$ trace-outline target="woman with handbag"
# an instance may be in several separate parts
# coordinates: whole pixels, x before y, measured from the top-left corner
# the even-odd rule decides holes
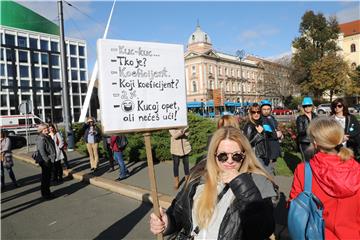
[[[64,155],[62,149],[64,145],[64,142],[62,137],[53,124],[49,124],[49,135],[52,139],[55,145],[56,155],[56,157],[53,168],[53,182],[56,182],[54,183],[59,184],[63,182],[63,170],[61,165],[61,161],[64,159]]]
[[[230,127],[222,127],[215,132],[210,143],[205,167],[195,166],[186,184],[178,194],[167,211],[160,209],[161,217],[157,217],[153,212],[150,216],[150,229],[153,234],[162,233],[166,235],[173,234],[179,239],[266,239],[273,233],[274,229],[273,207],[271,198],[275,193],[270,177],[258,161],[247,139],[238,128]]]
[[[1,135],[0,140],[1,142],[0,146],[1,170],[1,190],[5,190],[5,183],[4,168],[6,169],[13,183],[14,187],[18,187],[19,186],[17,183],[15,175],[12,169],[13,165],[14,165],[12,157],[11,148],[11,142],[9,137],[7,136],[6,132],[7,131],[2,129],[1,131]]]
[[[326,117],[319,117],[312,120],[308,128],[309,137],[317,152],[310,161],[310,165],[312,173],[312,193],[323,203],[323,217],[325,224],[325,239],[360,239],[360,164],[354,160],[353,151],[349,148],[343,146],[342,144],[344,137],[344,131],[342,127],[335,119]],[[294,173],[294,178],[290,195],[290,200],[296,198],[300,193],[304,191],[304,179],[305,163],[300,163],[297,167]]]

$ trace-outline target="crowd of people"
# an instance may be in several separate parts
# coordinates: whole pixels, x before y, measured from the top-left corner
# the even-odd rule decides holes
[[[275,231],[274,209],[279,199],[278,187],[274,180],[276,159],[281,155],[280,142],[284,138],[277,121],[272,115],[272,103],[266,99],[259,103],[255,103],[248,108],[246,122],[240,127],[239,118],[228,115],[222,116],[217,123],[217,130],[208,138],[207,156],[190,170],[189,157],[192,149],[189,140],[189,127],[169,129],[170,139],[170,151],[173,162],[174,190],[180,189],[179,166],[181,159],[184,167],[184,184],[167,210],[160,209],[160,217],[153,212],[150,216],[150,231],[155,234],[173,235],[177,239],[268,239]],[[296,120],[297,142],[303,161],[295,169],[289,200],[289,205],[304,189],[304,176],[305,162],[309,162],[312,172],[312,191],[324,206],[323,218],[325,222],[325,239],[360,239],[360,165],[357,157],[360,144],[360,126],[356,117],[350,114],[346,102],[340,98],[332,102],[330,116],[316,116],[313,101],[310,97],[303,97],[301,113]],[[53,124],[40,124],[38,128],[37,151],[40,156],[39,164],[42,170],[41,181],[41,194],[43,198],[50,199],[54,197],[50,190],[51,178],[59,185],[63,180],[63,160],[65,168],[69,168],[65,147],[66,142]],[[83,127],[83,139],[87,147],[91,172],[97,172],[99,165],[98,143],[103,142],[106,157],[109,161],[109,171],[115,171],[114,162],[119,164],[119,177],[115,180],[122,180],[130,176],[124,160],[123,152],[127,145],[127,138],[121,134],[105,136],[97,126],[94,118],[89,117]],[[4,187],[4,169],[7,170],[14,186],[18,186],[12,167],[13,165],[10,142],[2,130],[1,135],[1,186]]]

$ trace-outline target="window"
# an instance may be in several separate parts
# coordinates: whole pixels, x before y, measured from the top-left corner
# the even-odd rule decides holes
[[[62,104],[62,95],[54,95],[53,101],[54,99],[53,105],[56,105],[61,106]]]
[[[41,64],[47,65],[48,63],[48,55],[46,53],[42,53],[41,56]]]
[[[51,99],[50,100],[50,95],[44,95],[44,102],[46,105],[50,105]]]
[[[60,70],[58,69],[52,68],[51,71],[52,79],[60,79]]]
[[[18,54],[19,52],[19,62],[24,62],[22,63],[27,62],[28,62],[28,52],[26,51],[21,51],[19,50]]]
[[[86,72],[84,71],[80,71],[80,80],[82,81],[86,81]]]
[[[7,105],[7,96],[5,95],[1,95],[1,107],[6,107]]]
[[[226,91],[229,91],[230,89],[229,83],[227,81],[226,83]]]
[[[10,49],[6,49],[6,60],[8,61],[12,61],[13,57],[13,51]]]
[[[38,64],[39,62],[39,53],[35,52],[33,52],[31,58],[32,58],[32,62],[35,64]]]
[[[192,68],[192,75],[196,75],[196,66],[193,65]]]
[[[76,106],[80,106],[80,96],[74,95],[73,98],[73,105]]]
[[[0,64],[0,76],[5,76],[5,65],[4,64]]]
[[[30,81],[26,80],[21,80],[20,82],[20,86],[23,87],[30,87]]]
[[[210,83],[210,89],[214,89],[214,81],[211,80]]]
[[[29,76],[29,70],[28,66],[20,66],[20,78],[28,78]]]
[[[86,83],[82,83],[80,84],[81,90],[82,93],[86,93],[87,91],[87,84]]]
[[[5,34],[5,44],[9,46],[15,46],[15,36],[10,34]]]
[[[40,68],[38,67],[34,67],[33,69],[34,77],[36,78],[40,78]]]
[[[40,119],[37,118],[33,118],[33,119],[36,125],[37,124],[41,124],[42,123]]]
[[[59,56],[57,55],[53,55],[52,53],[51,58],[51,62],[52,66],[59,66]]]
[[[0,48],[0,59],[3,60],[5,59],[4,54],[5,56],[4,51],[5,49],[4,48]]]
[[[59,50],[59,43],[57,42],[51,41],[51,51],[56,52],[60,51]]]
[[[351,44],[351,48],[350,46],[351,50],[349,51],[353,52],[356,52],[356,45],[355,44]]]
[[[23,47],[27,47],[27,38],[22,36],[18,36],[18,46]]]
[[[13,77],[13,66],[11,64],[7,64],[7,71],[8,77]]]
[[[84,46],[79,46],[78,48],[79,52],[79,56],[85,56],[85,50]]]
[[[38,39],[32,38],[30,38],[30,48],[34,49],[38,49]]]
[[[70,65],[72,68],[77,68],[77,58],[73,57],[71,57],[70,62],[71,60]]]
[[[85,59],[79,59],[79,67],[81,68],[85,68]]]
[[[74,80],[78,80],[77,71],[75,70],[71,70],[71,79]]]
[[[57,81],[53,81],[52,86],[55,92],[56,91],[58,92],[61,91],[61,82]]]
[[[21,101],[26,101],[31,100],[31,96],[29,95],[22,95],[21,97]]]
[[[351,69],[354,70],[356,69],[356,63],[354,61],[351,65]]]
[[[192,86],[192,92],[197,92],[197,86],[195,81],[193,81]]]
[[[49,78],[49,75],[48,68],[42,68],[42,78]]]
[[[222,69],[223,68],[219,67],[219,75],[222,75]]]
[[[40,49],[43,50],[47,50],[45,51],[49,50],[49,44],[48,40],[40,40]]]
[[[72,93],[79,93],[79,87],[78,83],[72,83]]]
[[[76,55],[76,45],[74,45],[70,44],[70,54],[72,55]]]
[[[40,95],[36,95],[36,101],[38,105],[42,105],[42,96]],[[35,122],[36,122],[36,121],[35,120]]]
[[[16,103],[15,95],[14,94],[10,94],[9,97],[10,108],[11,107],[15,107],[15,101]],[[17,105],[16,108],[18,107]]]

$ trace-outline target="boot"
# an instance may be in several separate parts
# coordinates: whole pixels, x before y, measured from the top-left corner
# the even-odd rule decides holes
[[[178,190],[179,186],[179,177],[177,176],[178,177],[174,177],[174,189],[177,190]]]

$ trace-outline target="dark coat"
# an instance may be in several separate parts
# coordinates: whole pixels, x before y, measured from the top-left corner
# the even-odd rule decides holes
[[[299,116],[298,116],[296,120],[297,134],[297,140],[299,144],[301,143],[310,144],[310,139],[308,135],[307,134],[307,129],[310,123],[310,119],[304,114]],[[312,119],[316,118],[318,116],[314,113],[312,113]]]
[[[270,158],[269,147],[267,139],[264,132],[260,133],[255,129],[256,125],[250,121],[245,124],[243,131],[245,135],[248,139],[251,145],[254,149],[256,157],[264,161],[265,165],[268,165]]]
[[[349,114],[346,118],[345,124],[345,128],[344,130],[346,135],[349,135],[349,139],[346,144],[348,145],[346,146],[352,149],[353,149],[355,156],[359,162],[358,155],[358,150],[360,143],[360,125],[358,121],[354,115]]]
[[[270,150],[270,159],[272,160],[276,160],[281,154],[281,152],[280,143],[276,133],[278,126],[278,124],[276,120],[273,116],[269,115],[271,116],[264,117],[266,116],[262,116],[262,124],[264,125],[266,124],[270,126],[272,130],[272,132],[270,133],[266,133],[266,138],[268,139]]]
[[[100,130],[97,126],[93,125],[95,133],[94,137],[95,143],[99,143],[100,142],[102,137],[101,136]],[[87,143],[88,141],[88,137],[90,129],[90,125],[85,123],[83,126],[84,133],[83,138],[84,142]]]
[[[43,160],[47,163],[52,162],[54,162],[56,158],[56,151],[54,142],[50,136],[46,136],[42,134],[40,134],[38,135],[36,145],[42,159]]]
[[[218,239],[265,239],[273,233],[274,229],[273,207],[270,198],[262,199],[261,194],[255,184],[250,174],[244,173],[232,180],[229,184],[231,190],[235,196],[234,200],[227,210],[221,223],[218,236]],[[182,233],[186,236],[189,236],[193,227],[192,224],[192,215],[193,199],[196,189],[200,182],[200,177],[191,182],[179,192],[169,208],[166,212],[169,220],[168,226],[164,234],[166,235],[173,234]]]

